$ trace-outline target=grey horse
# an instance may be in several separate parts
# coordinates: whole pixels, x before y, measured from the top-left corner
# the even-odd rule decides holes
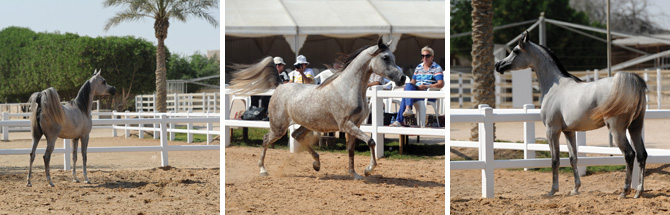
[[[91,183],[87,176],[86,164],[87,160],[87,149],[89,138],[89,134],[92,128],[91,111],[94,96],[99,95],[115,95],[115,87],[109,85],[97,70],[93,76],[83,84],[74,100],[64,105],[60,105],[60,99],[57,92],[54,88],[49,88],[43,91],[33,93],[29,100],[32,112],[31,119],[31,130],[33,143],[30,155],[30,162],[29,173],[27,179],[27,186],[32,187],[31,180],[32,167],[35,156],[35,152],[38,144],[43,135],[46,137],[47,143],[46,151],[43,157],[45,166],[46,179],[50,186],[54,187],[50,175],[50,159],[58,137],[68,139],[72,139],[72,147],[73,151],[72,156],[73,163],[72,168],[73,182],[79,182],[76,176],[77,146],[80,139],[82,143],[83,174],[85,183]]]
[[[366,83],[373,72],[394,81],[399,85],[404,84],[405,75],[395,66],[395,57],[380,37],[377,44],[364,47],[351,54],[341,61],[344,66],[328,79],[320,85],[290,83],[279,85],[278,73],[272,63],[272,57],[267,57],[258,63],[234,74],[229,88],[235,90],[235,94],[248,94],[262,92],[276,87],[269,104],[268,112],[271,130],[263,137],[263,147],[259,163],[260,175],[264,176],[268,175],[267,171],[264,166],[264,159],[268,145],[276,141],[285,134],[290,124],[296,123],[302,125],[291,135],[310,152],[314,160],[313,167],[318,172],[320,168],[319,155],[310,147],[318,138],[318,132],[333,132],[338,131],[346,133],[346,143],[349,156],[349,173],[355,180],[364,179],[354,171],[354,145],[357,138],[368,144],[371,152],[371,161],[365,170],[365,175],[369,176],[377,165],[374,148],[376,144],[372,138],[360,130],[360,125],[368,115],[370,111],[366,102]]]
[[[562,65],[549,49],[528,41],[528,32],[525,32],[517,45],[505,59],[495,64],[496,71],[502,73],[509,70],[516,70],[530,68],[536,72],[542,96],[541,117],[547,129],[546,133],[550,148],[552,160],[553,184],[548,196],[552,196],[558,189],[559,145],[559,139],[561,132],[565,135],[568,143],[570,162],[573,169],[575,186],[570,195],[576,195],[581,184],[577,169],[577,152],[575,136],[575,131],[584,131],[596,129],[606,125],[615,142],[623,154],[626,162],[626,175],[623,192],[619,196],[624,199],[631,186],[633,164],[636,157],[640,167],[639,184],[634,198],[638,198],[643,191],[645,166],[647,156],[642,137],[642,131],[646,106],[645,93],[647,87],[645,81],[637,75],[631,73],[619,72],[612,77],[598,80],[594,82],[585,82],[567,72]],[[630,132],[633,148],[626,136],[626,130]]]

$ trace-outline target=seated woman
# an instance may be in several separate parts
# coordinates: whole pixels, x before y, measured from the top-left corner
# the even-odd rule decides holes
[[[421,50],[422,63],[416,67],[410,83],[407,83],[404,88],[405,91],[426,90],[429,88],[441,88],[444,86],[443,69],[433,61],[434,57],[434,50],[426,45]],[[403,123],[404,118],[413,114],[411,107],[414,102],[423,101],[423,99],[415,98],[402,98],[396,119],[390,126],[397,127],[404,126]],[[433,101],[436,99],[428,99]]]

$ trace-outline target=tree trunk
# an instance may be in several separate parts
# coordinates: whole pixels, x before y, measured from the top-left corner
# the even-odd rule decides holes
[[[169,23],[167,19],[157,19],[154,25],[155,31],[155,35],[158,40],[156,56],[156,88],[156,94],[155,109],[159,112],[163,113],[167,112],[167,91],[166,68],[166,57],[164,40],[167,38],[167,30],[169,26]]]
[[[471,56],[472,54],[472,64],[474,80],[474,108],[476,108],[481,104],[486,104],[493,108],[495,107],[495,86],[493,44],[493,11],[492,0],[472,0],[472,6],[473,10],[471,14],[472,18],[472,38],[473,42]],[[476,123],[471,130],[471,140],[478,140],[478,128]]]

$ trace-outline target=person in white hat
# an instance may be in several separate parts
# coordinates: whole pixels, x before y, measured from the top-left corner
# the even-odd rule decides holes
[[[279,73],[280,78],[283,84],[284,83],[288,83],[290,80],[288,73],[285,70],[284,72],[284,68],[286,64],[281,57],[274,57],[273,59],[276,66],[276,68]]]
[[[299,55],[296,59],[296,63],[294,64],[295,68],[296,69],[289,74],[290,78],[290,82],[297,83],[310,84],[314,83],[314,73],[312,69],[308,68],[309,62],[307,62],[306,57],[302,55]]]

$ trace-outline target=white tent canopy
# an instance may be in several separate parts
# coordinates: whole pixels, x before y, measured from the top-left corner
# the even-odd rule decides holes
[[[283,35],[294,53],[298,54],[308,35],[320,35],[339,38],[354,38],[372,34],[390,36],[396,39],[391,47],[394,51],[401,34],[410,34],[421,37],[436,39],[442,39],[446,37],[445,30],[445,1],[397,1],[375,0],[316,0],[312,1],[302,0],[226,0],[225,5],[225,34],[238,37],[261,37],[275,35]]]

